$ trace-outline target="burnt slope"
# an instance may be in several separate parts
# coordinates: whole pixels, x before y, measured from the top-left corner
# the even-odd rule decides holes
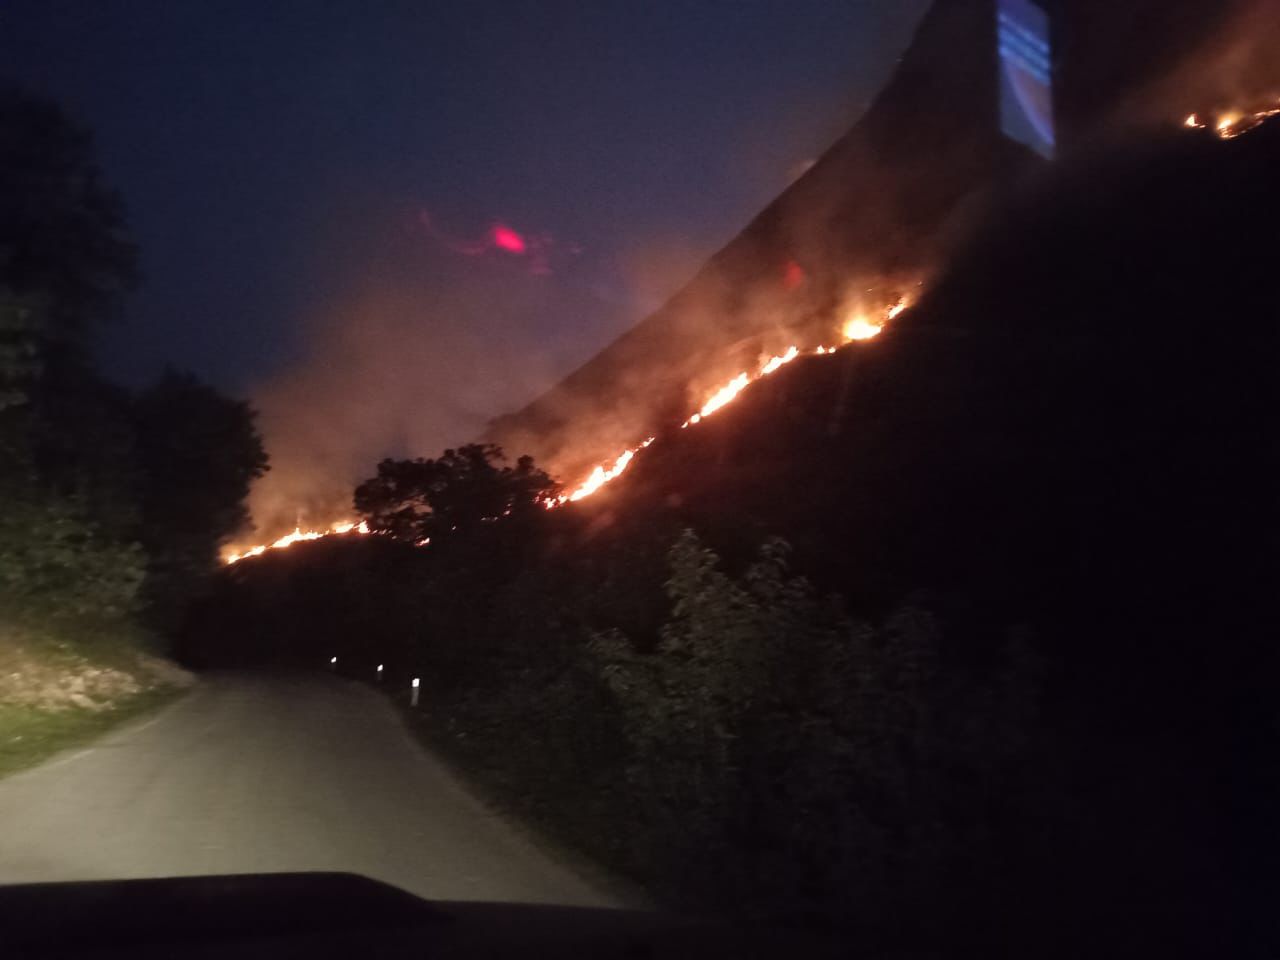
[[[884,91],[851,130],[663,306],[525,409],[494,422],[486,437],[512,451],[529,452],[568,480],[635,443],[671,419],[682,419],[717,385],[792,342],[828,342],[856,297],[883,306],[928,276],[996,193],[1043,169],[1042,161],[1002,137],[998,129],[993,4],[971,0],[937,0]],[[1083,0],[1054,6],[1059,44],[1058,104],[1064,147],[1069,153],[1149,125],[1170,126],[1192,109],[1212,109],[1272,89],[1280,93],[1280,72],[1272,52],[1280,40],[1280,25],[1257,0],[1219,4],[1143,1],[1120,4]],[[792,262],[804,271],[804,282],[790,289],[786,279]]]
[[[975,16],[976,4],[943,3],[927,16],[891,84],[856,127],[710,261],[672,299],[526,409],[494,423],[489,434],[507,449],[526,450],[570,477],[596,458],[630,445],[672,415],[687,416],[690,400],[754,362],[761,350],[786,344],[787,331],[815,324],[827,335],[833,310],[857,285],[883,300],[915,281],[934,255],[933,245],[946,220],[965,196],[983,187],[995,170],[1010,174],[1032,160],[996,135],[990,12]],[[785,279],[790,261],[805,271],[805,283],[789,291]],[[970,57],[939,60],[937,51],[954,47],[982,52]],[[945,99],[947,110],[933,108]]]
[[[1180,538],[1183,523],[1252,477],[1239,460],[1268,448],[1271,424],[1263,398],[1275,347],[1280,288],[1268,281],[1280,216],[1280,189],[1267,171],[1280,157],[1280,122],[1225,143],[1204,134],[1177,134],[1099,161],[1064,169],[1050,182],[1007,206],[958,257],[921,304],[875,341],[793,363],[696,428],[663,435],[622,478],[579,509],[647,522],[667,512],[753,542],[763,533],[783,533],[821,552],[831,585],[853,596],[926,586],[959,591],[1021,588],[1005,597],[1037,610],[1052,606],[1061,583],[1111,576],[1116,583],[1134,582],[1125,552]]]

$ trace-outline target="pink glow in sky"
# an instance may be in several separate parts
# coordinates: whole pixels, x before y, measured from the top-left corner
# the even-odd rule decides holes
[[[526,250],[526,243],[519,233],[502,223],[495,223],[491,231],[492,243],[499,248],[515,254],[523,254]]]
[[[442,229],[425,209],[418,213],[419,222],[429,236],[438,244],[453,253],[469,257],[482,257],[495,252],[521,258],[531,274],[544,275],[552,273],[551,264],[553,257],[562,261],[569,257],[578,257],[582,252],[581,246],[576,243],[559,244],[549,233],[523,233],[501,220],[495,220],[480,239],[469,239],[456,236]]]

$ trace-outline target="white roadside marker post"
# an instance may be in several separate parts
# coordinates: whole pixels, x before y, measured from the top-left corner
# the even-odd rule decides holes
[[[376,678],[378,682],[382,682],[383,676],[384,664],[378,664],[376,668]]]
[[[420,679],[417,677],[413,677],[411,684],[411,707],[418,707],[419,695]]]
[[[336,669],[336,667],[338,660],[337,656],[332,656],[329,661],[331,668]]]

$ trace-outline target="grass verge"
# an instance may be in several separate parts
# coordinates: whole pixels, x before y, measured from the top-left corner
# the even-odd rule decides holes
[[[23,705],[0,704],[0,777],[31,767],[62,751],[89,743],[121,724],[159,708],[175,699],[186,691],[175,688],[162,688],[141,692],[105,709],[95,710],[74,707],[60,710],[46,710]]]

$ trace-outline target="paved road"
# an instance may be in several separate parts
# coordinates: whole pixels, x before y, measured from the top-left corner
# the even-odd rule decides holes
[[[0,883],[307,870],[351,871],[391,883],[426,898],[607,906],[618,903],[483,806],[411,738],[390,706],[372,690],[332,678],[229,676],[211,678],[152,719],[113,734],[89,748],[0,782]]]

